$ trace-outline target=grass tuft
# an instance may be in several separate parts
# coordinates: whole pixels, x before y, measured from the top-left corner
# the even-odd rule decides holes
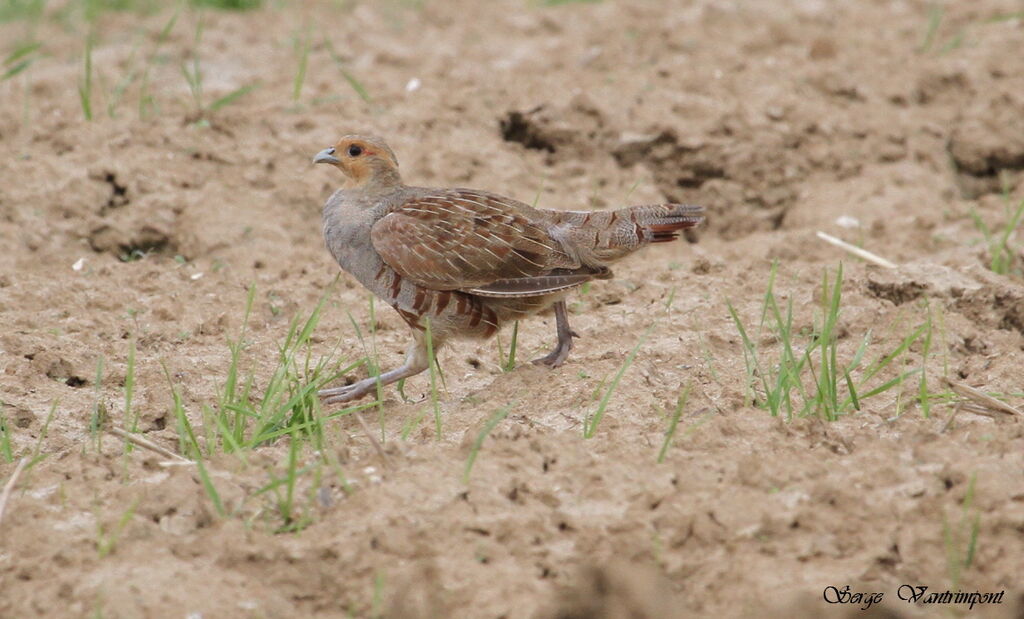
[[[1005,212],[1005,222],[1000,228],[990,229],[982,219],[973,206],[970,213],[976,228],[982,233],[989,252],[989,269],[998,274],[1006,275],[1015,272],[1019,273],[1020,269],[1014,269],[1016,260],[1014,249],[1010,243],[1011,237],[1017,229],[1024,215],[1024,200],[1023,198],[1015,208],[1007,204]]]
[[[115,550],[121,534],[134,515],[139,501],[135,500],[121,515],[117,522],[111,527],[105,526],[101,520],[97,517],[97,525],[96,548],[99,558],[103,558],[111,554]]]
[[[816,415],[830,421],[862,408],[863,401],[899,386],[908,378],[924,370],[925,357],[920,367],[901,372],[894,361],[922,339],[930,343],[932,325],[930,317],[907,335],[892,350],[878,356],[874,362],[862,367],[872,336],[870,331],[864,334],[849,360],[842,362],[837,327],[841,312],[843,272],[841,263],[831,282],[827,270],[823,275],[820,313],[811,329],[795,332],[792,299],[787,302],[784,313],[774,291],[777,269],[777,262],[771,268],[757,332],[752,337],[731,302],[727,302],[728,310],[741,337],[746,368],[748,402],[777,416],[785,413],[786,419]],[[778,352],[772,356],[765,354],[756,343],[766,336],[778,343]],[[896,375],[880,383],[876,378],[887,368]],[[927,392],[927,383],[922,380],[920,397],[925,401],[932,395]]]
[[[231,453],[245,463],[248,450],[288,439],[288,453],[285,472],[245,499],[267,494],[276,498],[273,512],[280,520],[274,527],[275,532],[297,532],[307,525],[314,510],[300,510],[299,480],[311,472],[316,477],[317,488],[324,464],[336,468],[342,488],[349,487],[336,462],[332,464],[325,445],[324,425],[329,420],[361,410],[376,403],[363,404],[323,415],[317,391],[327,383],[333,382],[362,364],[363,360],[342,367],[333,360],[334,351],[314,360],[311,339],[325,304],[334,289],[331,285],[313,310],[306,316],[296,315],[290,323],[269,377],[261,377],[262,391],[257,393],[255,372],[247,369],[244,360],[246,348],[250,345],[248,325],[254,310],[257,289],[252,285],[247,293],[242,322],[237,338],[227,342],[230,355],[222,386],[215,401],[199,404],[202,425],[194,424],[181,394],[181,390],[165,365],[164,373],[171,388],[171,417],[175,422],[179,439],[179,453],[193,460],[204,488],[220,517],[231,517],[240,510],[245,501],[229,510],[224,503],[204,460],[218,453]],[[303,467],[298,466],[302,450],[308,445],[318,454],[315,462]],[[310,505],[316,502],[316,491],[309,496]]]
[[[248,294],[239,338],[229,343],[231,358],[226,379],[212,421],[217,428],[216,439],[220,449],[231,451],[256,447],[296,432],[313,440],[319,450],[322,446],[324,421],[372,406],[373,402],[335,412],[328,416],[321,416],[317,391],[329,382],[335,381],[362,364],[359,360],[338,370],[331,370],[333,354],[313,361],[310,338],[318,323],[325,303],[333,287],[328,290],[305,320],[297,315],[291,322],[284,341],[279,347],[276,367],[267,381],[262,397],[252,393],[256,377],[250,372],[242,381],[241,356],[246,343],[245,338],[255,296],[254,285]]]

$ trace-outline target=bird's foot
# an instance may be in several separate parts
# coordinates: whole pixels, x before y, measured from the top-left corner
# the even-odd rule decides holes
[[[576,332],[569,328],[566,322],[564,329],[560,329],[558,342],[555,348],[548,354],[543,357],[533,360],[532,363],[538,365],[543,365],[553,369],[563,365],[567,359],[570,352],[573,347],[573,338],[581,337]]]
[[[564,364],[568,356],[568,351],[555,350],[545,356],[532,361],[533,364],[546,366],[552,369],[556,368]]]
[[[348,385],[320,390],[318,394],[324,405],[337,404],[352,401],[363,397],[376,390],[376,378],[370,378]]]
[[[567,345],[560,344],[548,354],[543,357],[533,360],[532,363],[538,365],[543,365],[553,369],[563,365],[567,359],[572,347],[571,339]]]

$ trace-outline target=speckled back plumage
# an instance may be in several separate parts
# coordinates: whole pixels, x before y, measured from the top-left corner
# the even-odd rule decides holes
[[[399,312],[411,326],[423,329],[425,316],[432,319],[436,336],[490,337],[502,323],[545,308],[573,288],[593,279],[611,277],[610,264],[649,243],[671,240],[679,230],[700,222],[699,207],[677,205],[643,206],[607,212],[537,210],[523,203],[485,192],[463,189],[436,189],[405,187],[370,204],[350,190],[338,191],[324,208],[324,229],[328,248],[342,267]]]

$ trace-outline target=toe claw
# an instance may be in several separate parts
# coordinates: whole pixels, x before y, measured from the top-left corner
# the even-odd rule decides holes
[[[569,349],[561,350],[557,349],[543,357],[533,360],[532,363],[536,365],[543,365],[553,369],[563,365],[567,359],[569,353]]]
[[[337,404],[355,400],[365,395],[369,390],[359,382],[354,384],[325,389],[318,391],[318,395],[322,400],[323,405]]]

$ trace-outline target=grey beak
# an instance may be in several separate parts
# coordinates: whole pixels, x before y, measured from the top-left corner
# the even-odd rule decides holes
[[[312,163],[325,163],[336,164],[340,162],[340,160],[334,156],[335,151],[335,147],[330,147],[319,152],[313,159]]]

